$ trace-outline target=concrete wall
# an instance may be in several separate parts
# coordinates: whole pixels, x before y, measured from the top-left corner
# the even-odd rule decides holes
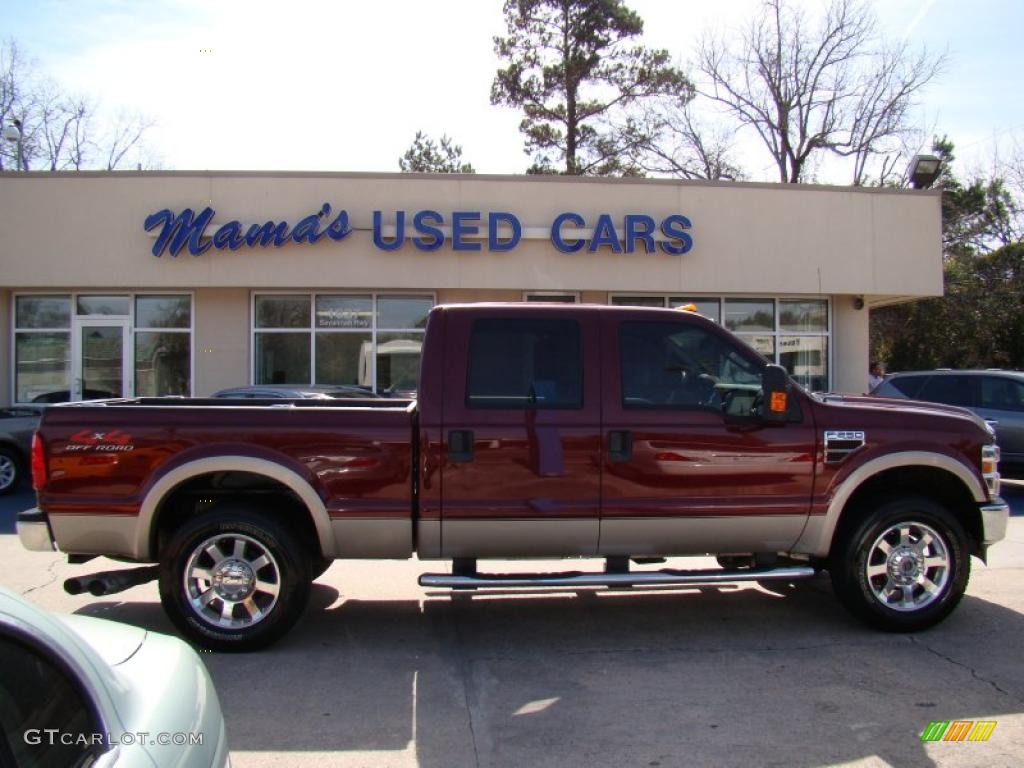
[[[0,193],[0,286],[93,288],[111,286],[290,288],[327,285],[351,288],[552,290],[786,294],[938,295],[942,291],[939,194],[795,185],[728,184],[665,181],[444,175],[132,173],[59,174],[6,174]],[[154,238],[142,226],[147,216],[162,209],[215,207],[218,222],[298,221],[326,203],[348,211],[355,231],[342,241],[206,252],[202,256],[153,257]],[[509,211],[538,235],[506,253],[452,251],[449,241],[437,252],[423,253],[409,245],[394,253],[375,249],[368,229],[375,209],[391,224],[399,208],[410,213],[427,207],[449,218],[452,210]],[[574,210],[592,227],[599,214],[608,212],[620,230],[625,213],[645,213],[657,219],[680,212],[692,220],[693,249],[685,255],[599,252],[561,253],[546,238],[555,214]]]
[[[855,298],[848,296],[833,296],[832,304],[833,334],[832,332],[833,391],[851,394],[864,394],[867,390],[869,359],[869,310],[865,307],[859,310],[855,308]]]
[[[250,342],[250,294],[248,290],[232,288],[228,289],[203,289],[195,292],[195,302],[194,335],[193,339],[195,368],[193,388],[195,397],[207,396],[220,389],[247,384],[251,381]]]

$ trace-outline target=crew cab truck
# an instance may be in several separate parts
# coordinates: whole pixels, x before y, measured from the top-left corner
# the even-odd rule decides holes
[[[18,532],[26,548],[66,552],[73,563],[98,555],[154,565],[69,579],[68,591],[112,592],[156,576],[163,605],[178,629],[206,648],[248,650],[271,643],[290,628],[306,607],[311,582],[336,558],[410,558],[451,560],[450,572],[422,575],[423,586],[474,589],[545,586],[614,587],[803,578],[827,568],[840,601],[858,617],[884,630],[915,631],[937,623],[955,607],[966,589],[972,555],[980,557],[1004,535],[1009,508],[999,497],[998,450],[985,423],[965,409],[924,403],[809,394],[740,340],[700,315],[679,310],[575,305],[483,304],[439,306],[431,312],[425,329],[418,400],[258,401],[141,398],[52,407],[43,416],[31,456],[39,507],[19,515]],[[487,573],[479,568],[486,559],[606,558],[603,572]],[[719,570],[634,569],[632,562],[710,553],[718,556]]]

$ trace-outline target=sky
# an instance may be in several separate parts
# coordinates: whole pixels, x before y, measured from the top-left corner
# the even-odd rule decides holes
[[[0,35],[17,40],[41,70],[72,92],[92,96],[109,115],[120,109],[141,110],[156,122],[147,137],[148,148],[163,167],[178,170],[273,170],[398,171],[398,160],[419,129],[437,138],[445,132],[463,147],[464,156],[480,173],[521,173],[529,164],[518,129],[518,111],[489,105],[490,86],[499,63],[493,49],[492,37],[505,31],[499,0],[7,0],[0,0]],[[997,147],[1005,155],[1015,140],[1024,142],[1024,100],[1022,96],[1024,0],[874,0],[883,34],[949,54],[945,72],[923,95],[914,120],[923,131],[947,134],[956,144],[961,172],[986,172]],[[667,49],[684,69],[703,30],[713,27],[727,34],[756,12],[759,0],[626,0],[645,20],[644,44]],[[771,159],[751,136],[736,136],[739,157],[752,180],[776,180]],[[813,0],[798,0],[811,9],[821,5]]]

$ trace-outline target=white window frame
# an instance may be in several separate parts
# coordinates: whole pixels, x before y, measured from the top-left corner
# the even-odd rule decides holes
[[[377,328],[378,298],[405,297],[429,297],[433,308],[437,306],[436,290],[376,290],[372,291],[339,288],[330,290],[276,289],[269,290],[255,289],[250,291],[249,385],[256,385],[256,333],[289,333],[304,332],[309,333],[310,386],[315,386],[316,372],[316,333],[370,333],[374,353],[371,357],[371,374],[373,391],[377,392],[377,354],[378,332],[389,333],[410,333],[425,334],[425,329],[415,328]],[[256,316],[255,307],[257,296],[286,295],[309,297],[310,303],[310,325],[305,328],[257,328],[255,324]],[[371,298],[371,328],[316,328],[316,300],[317,296],[346,296]]]
[[[193,396],[196,372],[196,357],[195,321],[196,307],[195,290],[143,290],[105,289],[66,291],[49,289],[45,290],[21,291],[13,292],[10,305],[10,362],[9,385],[13,405],[31,405],[17,400],[16,333],[68,333],[70,356],[72,347],[75,318],[128,318],[126,347],[131,370],[126,372],[125,398],[135,397],[135,331],[188,333],[190,338],[190,368],[188,396]],[[165,329],[137,328],[135,324],[135,299],[141,296],[188,296],[190,308],[190,322],[188,328]],[[16,323],[18,297],[51,296],[68,297],[70,302],[69,327],[20,329]],[[99,315],[77,314],[78,299],[84,296],[108,296],[127,297],[129,301],[129,311],[127,315]],[[70,378],[67,383],[69,392],[74,388]],[[68,365],[75,366],[72,359]],[[75,372],[71,370],[72,379]]]
[[[608,303],[612,305],[614,298],[657,298],[662,300],[662,307],[668,307],[671,299],[681,297],[705,300],[717,300],[719,304],[719,325],[725,329],[724,314],[725,303],[730,300],[764,300],[773,302],[774,310],[774,330],[761,332],[745,331],[730,332],[742,339],[747,336],[772,336],[774,343],[774,357],[771,362],[778,364],[780,357],[779,339],[783,336],[805,336],[826,339],[828,372],[827,377],[827,390],[831,392],[834,376],[834,355],[835,357],[833,303],[831,296],[740,294],[717,294],[673,292],[669,293],[651,293],[638,291],[608,293]],[[782,331],[780,327],[781,323],[780,303],[784,301],[826,301],[827,327],[825,332]]]

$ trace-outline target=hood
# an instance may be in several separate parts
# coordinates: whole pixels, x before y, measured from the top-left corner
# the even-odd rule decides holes
[[[901,398],[878,397],[855,395],[826,394],[818,396],[821,402],[827,405],[879,412],[897,411],[903,414],[927,417],[952,417],[969,421],[990,437],[994,437],[994,431],[983,419],[969,409],[952,405]]]
[[[87,643],[100,658],[110,667],[114,667],[122,663],[135,654],[146,638],[146,630],[135,626],[92,617],[76,615],[59,615],[60,620]]]

